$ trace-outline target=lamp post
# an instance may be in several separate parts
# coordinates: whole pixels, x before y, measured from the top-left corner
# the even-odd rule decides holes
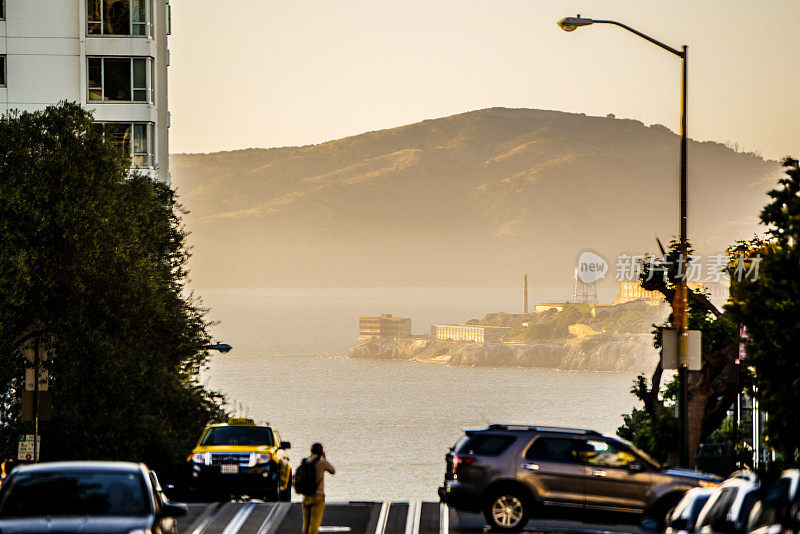
[[[680,189],[679,195],[680,225],[680,251],[678,277],[676,290],[672,305],[673,311],[673,322],[676,330],[678,342],[679,410],[680,444],[679,464],[683,466],[689,466],[688,429],[688,386],[687,382],[688,346],[688,315],[686,273],[688,263],[687,230],[687,64],[688,48],[685,44],[680,51],[626,25],[612,20],[595,20],[578,16],[561,19],[557,24],[565,31],[570,32],[580,27],[595,24],[611,24],[622,28],[681,58],[682,66],[681,107]]]

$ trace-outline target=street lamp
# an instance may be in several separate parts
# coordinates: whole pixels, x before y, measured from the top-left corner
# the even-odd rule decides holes
[[[208,350],[215,350],[223,354],[228,353],[233,348],[229,344],[221,343],[217,343],[215,344],[207,345],[202,347],[203,349]]]
[[[685,466],[689,465],[688,436],[688,386],[687,382],[688,346],[688,315],[686,273],[688,256],[687,241],[687,67],[688,46],[684,45],[680,51],[661,42],[624,24],[610,20],[597,20],[578,17],[565,17],[557,23],[565,31],[570,32],[580,27],[595,24],[609,24],[621,27],[673,54],[681,58],[682,66],[680,178],[680,263],[676,291],[673,301],[673,317],[678,339],[678,372],[680,391],[679,397],[680,443],[680,465]]]

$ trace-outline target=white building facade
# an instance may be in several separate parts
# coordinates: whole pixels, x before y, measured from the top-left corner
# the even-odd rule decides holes
[[[35,111],[64,100],[77,102],[94,113],[95,120],[102,125],[107,136],[130,157],[132,167],[169,184],[168,140],[169,116],[167,97],[167,68],[170,61],[166,38],[170,32],[170,16],[168,0],[0,0],[0,114],[10,110]]]

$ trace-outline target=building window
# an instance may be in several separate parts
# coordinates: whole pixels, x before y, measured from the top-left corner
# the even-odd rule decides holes
[[[149,89],[150,85],[148,78],[151,78],[150,58],[108,58],[89,57],[88,62],[88,87],[89,101],[148,102],[152,101]]]
[[[150,26],[151,0],[87,0],[87,33],[92,36],[101,35],[136,36],[150,36]]]
[[[6,87],[6,55],[0,55],[0,87]]]
[[[4,20],[5,18],[5,4],[4,0],[0,0],[0,20]]]
[[[132,167],[154,167],[153,132],[153,123],[102,122],[96,124],[102,128],[107,141],[119,148],[122,153],[130,157]]]

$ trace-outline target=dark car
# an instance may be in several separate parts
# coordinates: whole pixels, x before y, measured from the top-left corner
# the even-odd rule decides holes
[[[0,488],[0,530],[3,534],[18,533],[125,533],[177,534],[175,518],[187,514],[186,505],[169,502],[161,491],[155,476],[145,465],[125,462],[55,462],[17,467]]]
[[[701,510],[715,490],[710,488],[704,488],[700,487],[689,490],[669,515],[666,521],[666,527],[665,534],[690,534],[694,533],[698,516]]]
[[[760,493],[760,484],[756,475],[752,472],[742,471],[735,474],[720,485],[701,510],[697,520],[696,532],[707,534],[736,534],[744,532],[752,509]]]
[[[783,472],[778,480],[767,488],[755,503],[751,511],[746,530],[749,534],[797,534],[800,530],[800,477],[800,470],[792,469]]]
[[[558,510],[619,512],[648,515],[662,521],[688,490],[698,486],[714,487],[719,483],[719,477],[694,471],[667,469],[625,441],[590,430],[521,425],[491,425],[484,429],[467,431],[446,456],[445,484],[439,489],[440,499],[453,508],[465,511],[483,512],[489,525],[495,530],[520,531],[532,515],[545,516]]]

